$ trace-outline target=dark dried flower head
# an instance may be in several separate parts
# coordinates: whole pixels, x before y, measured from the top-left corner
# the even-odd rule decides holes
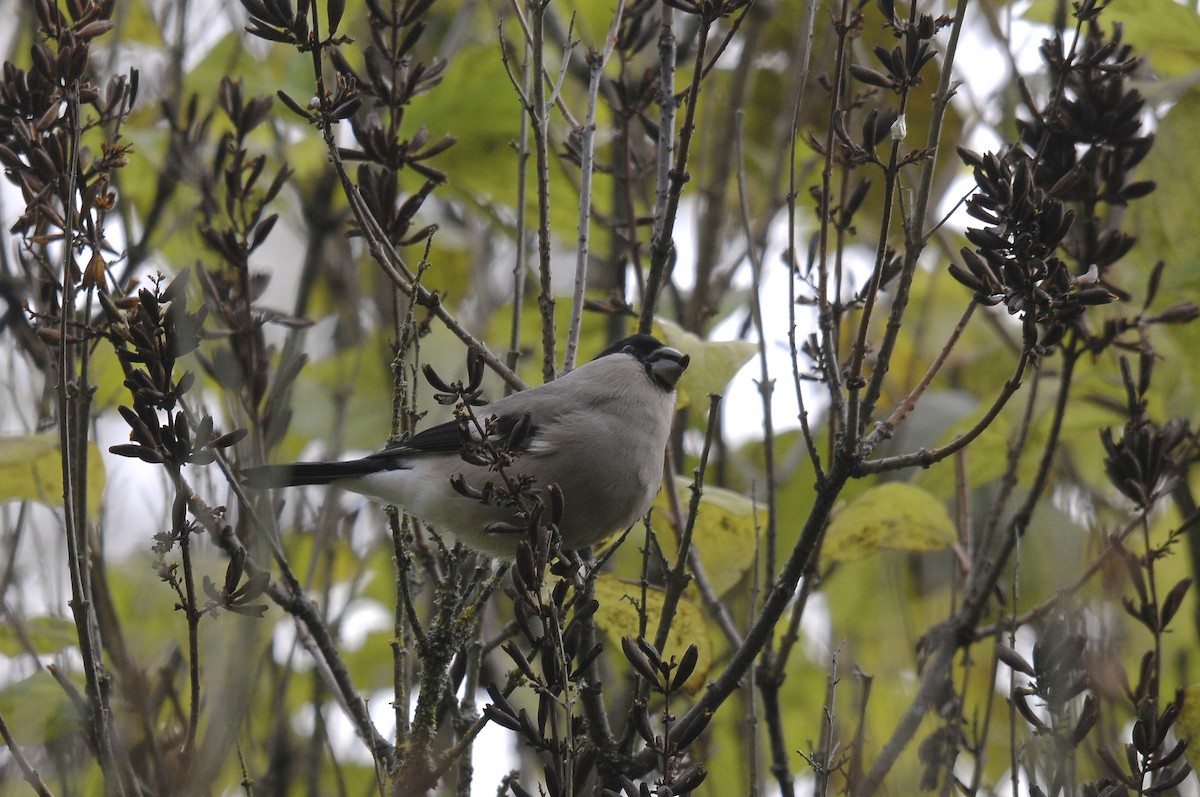
[[[979,190],[967,203],[968,213],[989,226],[967,229],[966,236],[976,249],[962,248],[963,266],[951,265],[951,276],[973,290],[980,302],[991,305],[1003,303],[1009,312],[1029,319],[1043,329],[1041,343],[1046,346],[1060,339],[1064,331],[1076,323],[1087,306],[1109,302],[1114,298],[1106,289],[1074,275],[1056,252],[1073,225],[1076,214],[1035,184],[1033,159],[1021,150],[1013,150],[1003,156],[992,153],[982,155],[960,148],[959,155],[973,170]]]
[[[1146,509],[1164,492],[1168,490],[1178,476],[1180,465],[1175,456],[1191,435],[1186,418],[1173,418],[1160,427],[1142,415],[1126,423],[1120,440],[1115,440],[1112,429],[1101,430],[1101,438],[1106,452],[1105,469],[1111,483],[1124,495],[1141,508]]]
[[[1101,430],[1101,439],[1106,452],[1105,469],[1111,483],[1142,510],[1148,509],[1158,497],[1168,490],[1181,473],[1185,452],[1196,440],[1185,418],[1173,418],[1161,426],[1151,421],[1147,414],[1145,395],[1150,385],[1153,363],[1152,356],[1143,355],[1136,380],[1128,361],[1122,359],[1121,364],[1129,417],[1120,439],[1115,439],[1112,428]]]

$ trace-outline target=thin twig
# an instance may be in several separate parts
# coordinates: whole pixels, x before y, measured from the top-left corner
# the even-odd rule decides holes
[[[530,25],[521,8],[518,0],[509,0],[509,5],[522,29],[526,42],[532,42],[533,38]],[[551,102],[555,105],[571,127],[578,127],[578,124],[558,92],[554,91],[551,96]],[[561,86],[563,75],[568,67],[569,58],[564,58],[563,68],[558,79],[552,78],[544,64],[541,71],[542,79],[553,86]],[[533,0],[545,7],[545,14],[549,14],[550,10],[547,0]],[[563,51],[568,53],[571,48],[569,40]]]
[[[848,393],[846,407],[846,426],[840,442],[850,452],[857,452],[863,431],[863,426],[871,419],[868,409],[862,405],[863,369],[868,347],[867,340],[872,315],[881,287],[884,269],[888,258],[888,242],[896,198],[900,167],[900,148],[902,141],[898,136],[892,136],[887,164],[884,168],[884,186],[882,205],[874,263],[859,316],[845,381]],[[909,85],[904,84],[899,97],[898,120],[905,118],[909,96]],[[882,353],[873,366],[874,371],[886,371],[890,365],[890,350],[886,360]],[[913,2],[910,6],[910,24],[914,24],[917,5]],[[839,245],[839,253],[845,250]],[[840,294],[834,300],[840,302]]]
[[[723,238],[729,233],[728,193],[736,184],[731,178],[740,162],[744,168],[744,155],[734,151],[725,135],[711,135],[705,143],[703,181],[697,188],[697,208],[695,273],[692,290],[682,315],[683,325],[700,330],[713,311],[714,297],[720,297],[734,273],[747,259],[739,252],[729,268],[718,273],[717,264],[725,249]],[[705,69],[706,73],[711,69],[752,10],[757,11],[738,38],[739,48],[737,63],[723,82],[722,101],[716,109],[717,116],[707,121],[715,129],[726,126],[732,121],[740,132],[748,94],[760,67],[758,56],[766,28],[772,16],[760,3],[745,6],[718,46]],[[758,237],[746,233],[747,245],[753,246]],[[769,210],[762,214],[768,221],[773,215]],[[773,189],[767,199],[773,199]],[[729,119],[731,111],[735,118]]]
[[[921,379],[899,403],[888,418],[883,422],[862,442],[862,456],[867,456],[880,441],[890,436],[903,420],[909,416],[924,393],[944,364],[966,327],[978,304],[976,299],[972,298],[950,335],[929,366]]]
[[[984,415],[968,430],[942,446],[930,449],[924,448],[914,452],[864,461],[857,465],[856,474],[863,475],[896,470],[916,466],[927,467],[963,449],[984,431],[990,427],[991,423],[1021,386],[1021,381],[1030,360],[1029,350],[1023,350],[1019,358],[1013,374],[1004,384]]]
[[[699,461],[693,473],[692,494],[689,505],[688,516],[678,543],[675,561],[670,572],[667,576],[662,607],[654,641],[655,649],[664,651],[672,621],[676,614],[676,609],[690,578],[686,573],[695,525],[698,518],[700,500],[702,496],[705,474],[717,424],[717,418],[722,398],[720,394],[710,394],[710,399],[707,430]]]
[[[651,317],[655,309],[665,266],[665,257],[660,257],[654,249],[664,234],[670,191],[671,161],[675,146],[675,121],[678,110],[675,94],[676,42],[673,29],[674,11],[670,3],[662,3],[660,14],[660,28],[658,40],[659,68],[659,116],[657,133],[654,223],[651,239],[651,262],[642,293],[642,311],[639,323],[639,332],[648,333],[652,325]],[[627,233],[630,238],[636,238],[636,230],[632,228]]]
[[[836,294],[831,295],[829,257],[832,181],[835,152],[835,132],[841,107],[848,52],[847,38],[851,29],[848,19],[850,4],[849,0],[843,0],[834,25],[837,33],[837,44],[830,96],[831,100],[823,149],[824,153],[818,209],[820,227],[818,233],[817,256],[818,282],[817,301],[821,356],[820,366],[831,405],[831,428],[845,427],[846,410],[836,330],[835,307],[841,300]]]
[[[77,82],[68,87],[66,109],[72,126],[67,178],[61,198],[63,206],[63,253],[58,360],[60,382],[57,390],[63,489],[64,529],[68,552],[68,563],[72,598],[70,602],[82,659],[89,705],[88,718],[89,731],[107,787],[123,796],[126,792],[124,770],[118,771],[113,747],[111,717],[98,637],[93,597],[88,573],[92,557],[86,525],[86,457],[87,423],[91,392],[87,382],[86,361],[76,356],[72,336],[76,315],[77,297],[75,251],[77,175],[81,132],[79,86]]]
[[[788,220],[788,245],[786,261],[789,269],[788,292],[788,329],[789,351],[794,389],[797,400],[799,421],[806,448],[818,480],[824,477],[820,458],[808,420],[799,361],[800,351],[796,335],[797,327],[796,309],[798,305],[796,287],[798,269],[796,233],[797,226],[796,203],[798,192],[798,178],[796,170],[797,148],[800,121],[800,112],[804,101],[811,59],[817,3],[809,2],[807,10],[803,53],[795,98],[791,111],[788,154],[788,190],[786,203]]]
[[[521,343],[521,324],[524,302],[528,239],[526,206],[528,186],[529,126],[522,122],[532,78],[532,67],[528,39],[524,44],[523,74],[521,84],[515,86],[522,101],[522,118],[517,146],[517,182],[515,202],[516,221],[514,234],[515,240],[511,325],[509,347],[506,364],[511,369],[516,369]],[[500,33],[502,57],[507,69],[508,57],[507,49],[503,45],[503,29],[501,24]]]
[[[744,138],[744,112],[740,110],[736,113],[735,133],[736,173],[741,221],[747,242],[752,281],[750,307],[757,338],[757,355],[759,362],[759,378],[756,383],[760,395],[763,415],[763,449],[765,469],[767,504],[766,550],[765,573],[767,582],[773,580],[777,555],[777,488],[775,480],[775,436],[772,407],[774,380],[770,375],[766,351],[766,331],[762,315],[761,278],[762,265],[760,253],[754,245],[751,231],[749,203],[746,181]]]
[[[173,524],[172,533],[176,536],[180,549],[184,581],[184,593],[181,605],[187,623],[188,635],[189,708],[187,728],[182,748],[185,756],[189,757],[193,754],[200,713],[200,655],[199,632],[200,613],[197,606],[194,571],[191,554],[191,531],[186,522],[182,522],[185,516],[183,512],[173,512]],[[170,467],[170,476],[174,491],[173,500],[179,504],[186,502],[186,489],[181,476],[179,466]]]

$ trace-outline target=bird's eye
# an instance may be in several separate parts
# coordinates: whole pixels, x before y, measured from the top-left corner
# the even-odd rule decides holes
[[[627,345],[622,348],[622,353],[632,354],[635,348],[631,345]]]

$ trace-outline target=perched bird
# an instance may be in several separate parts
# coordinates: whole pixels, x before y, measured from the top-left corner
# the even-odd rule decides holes
[[[475,413],[501,445],[517,427],[513,462],[504,469],[510,477],[531,477],[534,495],[555,483],[561,491],[563,511],[559,526],[564,549],[583,548],[631,526],[648,510],[661,485],[665,450],[674,412],[674,387],[689,364],[689,357],[648,335],[634,335],[611,346],[591,361],[549,383],[502,398]],[[463,459],[464,435],[457,419],[422,431],[406,441],[363,458],[349,461],[307,462],[251,468],[242,472],[249,487],[331,484],[397,505],[437,530],[486,553],[511,559],[522,536],[514,527],[522,524],[515,507],[462,494],[503,482],[496,470]],[[451,486],[460,474],[467,491]]]

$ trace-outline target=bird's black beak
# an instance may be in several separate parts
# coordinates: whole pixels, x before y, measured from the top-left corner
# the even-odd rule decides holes
[[[664,346],[650,353],[647,359],[647,369],[650,375],[660,386],[669,391],[673,390],[686,369],[690,361],[690,356],[682,353],[675,349]]]

